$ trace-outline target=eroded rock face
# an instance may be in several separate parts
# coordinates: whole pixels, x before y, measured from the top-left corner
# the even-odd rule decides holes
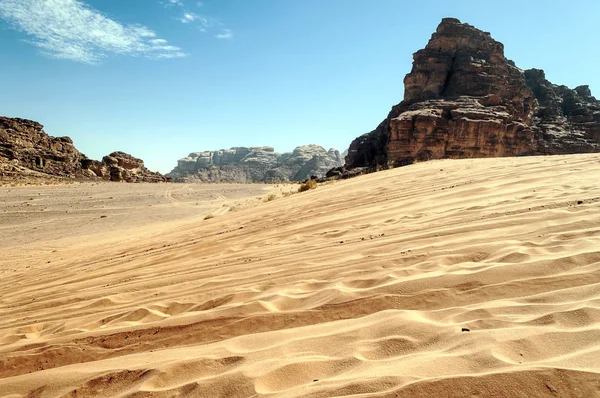
[[[86,174],[82,171],[81,162],[86,157],[76,149],[70,137],[50,137],[43,130],[43,126],[35,121],[17,118],[0,117],[0,173],[5,176],[17,175],[25,173],[42,174],[47,174],[60,177],[82,177]]]
[[[591,93],[589,86],[585,85],[570,89],[568,87],[555,85],[546,80],[544,70],[533,69],[524,71],[525,80],[534,93],[537,100],[537,106],[535,110],[533,125],[538,129],[539,136],[538,143],[538,152],[550,154],[597,152],[600,139],[600,103]]]
[[[179,160],[176,168],[167,175],[177,181],[226,182],[264,182],[287,181],[301,181],[314,175],[322,176],[331,168],[340,166],[343,162],[342,157],[338,151],[331,149],[327,151],[316,144],[296,147],[293,152],[280,154],[274,151],[273,147],[236,147],[225,150],[198,152],[191,153],[186,157]]]
[[[88,160],[83,162],[83,167],[92,172],[96,176],[108,181],[123,182],[168,182],[171,180],[159,173],[148,170],[144,165],[143,160],[134,157],[124,152],[117,151],[103,157],[102,161],[92,161]]]
[[[99,161],[88,159],[85,155],[78,151],[69,137],[52,137],[45,133],[41,124],[30,120],[15,118],[0,117],[0,176],[17,178],[29,175],[40,177],[48,176],[57,177],[94,179],[99,178],[111,181],[140,182],[160,182],[170,180],[159,173],[152,172],[145,168],[143,161],[123,152],[114,152]]]
[[[346,162],[347,168],[367,168],[371,170],[410,164],[416,161],[444,158],[464,158],[593,152],[600,151],[600,104],[591,94],[588,86],[579,86],[574,91],[564,86],[556,86],[546,80],[542,70],[522,71],[504,56],[503,45],[493,39],[491,35],[453,18],[443,19],[425,48],[414,54],[413,68],[405,78],[405,99],[393,108],[386,119],[373,131],[355,139],[350,146]]]

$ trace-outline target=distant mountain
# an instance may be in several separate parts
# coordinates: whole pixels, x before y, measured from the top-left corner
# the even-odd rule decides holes
[[[343,165],[344,159],[337,150],[331,149],[327,151],[323,147],[316,145],[306,145],[295,148],[293,152],[283,153],[276,153],[272,147],[238,147],[214,151],[194,152],[179,160],[177,165],[167,176],[176,181],[197,182],[257,182],[300,181],[315,176],[322,177],[329,169]]]
[[[140,182],[163,182],[169,179],[158,173],[152,172],[145,167],[142,160],[122,152],[114,152],[99,161],[89,159],[75,147],[72,140],[68,137],[52,137],[45,133],[41,124],[27,119],[0,117],[0,177],[11,179],[17,179],[27,177],[43,178],[47,177],[93,179],[101,179],[109,181]]]

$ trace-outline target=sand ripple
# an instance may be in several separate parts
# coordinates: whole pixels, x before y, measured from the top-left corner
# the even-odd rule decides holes
[[[194,217],[142,225],[139,208],[128,222],[115,223],[112,231],[89,232],[85,240],[70,236],[60,241],[40,239],[38,244],[2,248],[0,266],[0,395],[15,397],[97,396],[116,397],[328,397],[333,396],[412,397],[600,397],[600,157],[596,155],[429,162],[326,185],[314,190],[269,202],[236,196],[241,204],[213,211],[226,202],[210,201],[215,218],[205,220],[201,212]],[[190,202],[159,203],[165,215],[176,209],[178,215],[196,209]],[[72,218],[85,225],[85,211],[79,219]],[[57,217],[56,232],[63,228]]]

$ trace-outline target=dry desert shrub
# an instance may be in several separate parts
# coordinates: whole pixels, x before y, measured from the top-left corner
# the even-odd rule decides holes
[[[308,181],[300,185],[298,192],[302,192],[317,188],[317,182],[314,180],[308,180]]]
[[[265,198],[265,202],[272,201],[276,199],[276,195],[272,193],[271,193]]]

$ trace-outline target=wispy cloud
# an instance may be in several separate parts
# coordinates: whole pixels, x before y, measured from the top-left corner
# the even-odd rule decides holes
[[[215,18],[204,15],[200,15],[191,11],[189,7],[186,5],[191,3],[196,5],[196,7],[203,7],[204,3],[201,1],[194,1],[176,0],[159,0],[159,3],[163,4],[167,8],[172,8],[173,5],[179,5],[181,8],[176,9],[179,15],[173,18],[184,24],[195,25],[201,32],[206,33],[220,29],[219,33],[214,35],[215,38],[222,39],[233,38],[233,33],[231,29],[227,29],[222,22]]]
[[[197,14],[189,12],[185,12],[181,18],[180,17],[180,22],[185,23],[190,23],[200,18]]]
[[[185,12],[182,17],[178,19],[181,23],[195,25],[201,32],[206,33],[211,29],[222,25],[220,22],[212,18],[204,16],[189,12]]]
[[[136,24],[124,25],[107,17],[78,0],[0,0],[0,17],[11,23],[14,28],[24,32],[32,38],[28,41],[42,49],[43,54],[56,58],[65,59],[86,63],[97,63],[109,54],[121,54],[159,59],[164,58],[180,58],[187,55],[178,47],[168,45],[166,40],[158,38],[156,33],[144,26]],[[176,5],[179,1],[168,0]]]
[[[180,7],[184,7],[184,2],[181,0],[163,0],[165,1],[158,1],[166,7],[170,7],[176,5]]]
[[[229,39],[233,37],[233,32],[229,29],[223,29],[221,32],[215,35],[215,38],[220,39]]]

